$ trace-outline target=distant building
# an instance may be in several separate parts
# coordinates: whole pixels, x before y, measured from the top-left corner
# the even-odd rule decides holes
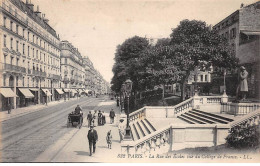
[[[259,93],[260,87],[259,89],[260,81],[259,83],[260,75],[260,70],[259,72],[260,66],[259,62],[260,60],[260,3],[259,1],[255,3],[247,6],[241,5],[241,8],[230,15],[224,19],[214,26],[213,25],[213,30],[217,31],[218,34],[226,38],[231,46],[232,46],[235,52],[237,58],[239,58],[241,66],[244,65],[249,73],[248,81],[249,87],[249,94],[252,97],[259,97]],[[227,84],[227,89],[234,87],[234,81],[229,80],[231,84]],[[236,74],[233,79],[237,81],[238,76]]]
[[[75,48],[72,44],[67,41],[62,41],[60,45],[61,51],[61,78],[62,76],[61,88],[63,88],[67,98],[72,97],[76,97],[78,96],[84,91],[85,87],[84,83],[85,81],[85,69],[83,65],[83,60],[81,55],[77,48]]]
[[[34,104],[44,103],[55,100],[54,91],[59,88],[60,80],[60,50],[59,46],[60,40],[56,32],[48,23],[48,19],[46,19],[44,14],[39,11],[39,6],[35,11],[34,5],[26,1],[26,3],[20,0],[2,0],[0,6],[0,10],[1,16],[0,20],[1,28],[1,47],[0,51],[1,65],[0,63],[1,71],[1,88],[0,92],[1,110],[7,110],[7,104],[10,103],[12,108],[22,107]]]

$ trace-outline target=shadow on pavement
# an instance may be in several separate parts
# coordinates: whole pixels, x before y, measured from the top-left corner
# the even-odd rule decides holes
[[[98,148],[104,148],[108,149],[108,146],[98,146]]]
[[[112,142],[115,142],[120,143],[120,140],[112,140]]]
[[[89,152],[81,151],[73,151],[77,153],[77,155],[89,156],[90,153]]]

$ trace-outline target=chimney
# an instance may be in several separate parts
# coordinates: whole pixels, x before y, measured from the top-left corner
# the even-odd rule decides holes
[[[41,12],[39,10],[39,6],[37,4],[37,9],[34,13],[39,17],[41,18]]]
[[[33,12],[34,5],[30,3],[32,2],[28,0],[26,0],[26,6],[32,10]]]

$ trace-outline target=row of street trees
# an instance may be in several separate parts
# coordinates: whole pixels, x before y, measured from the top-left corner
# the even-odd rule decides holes
[[[122,83],[129,77],[133,82],[133,88],[132,90],[135,95],[139,92],[152,89],[157,85],[164,85],[176,83],[181,83],[181,98],[184,99],[185,95],[185,88],[189,77],[192,71],[196,70],[202,66],[205,67],[212,65],[216,68],[220,68],[231,69],[236,67],[238,63],[238,59],[234,56],[234,49],[230,47],[226,40],[213,31],[211,29],[205,22],[194,20],[183,20],[177,28],[173,29],[170,38],[160,39],[155,46],[150,45],[146,38],[135,36],[126,40],[125,42],[118,46],[115,55],[115,63],[113,67],[113,71],[114,75],[111,82],[112,84],[112,90],[119,94]]]

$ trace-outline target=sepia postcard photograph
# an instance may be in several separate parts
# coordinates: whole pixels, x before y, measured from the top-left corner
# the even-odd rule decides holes
[[[254,0],[0,0],[0,164],[18,163],[49,163],[53,164],[62,163],[214,163],[260,163],[260,0]]]

